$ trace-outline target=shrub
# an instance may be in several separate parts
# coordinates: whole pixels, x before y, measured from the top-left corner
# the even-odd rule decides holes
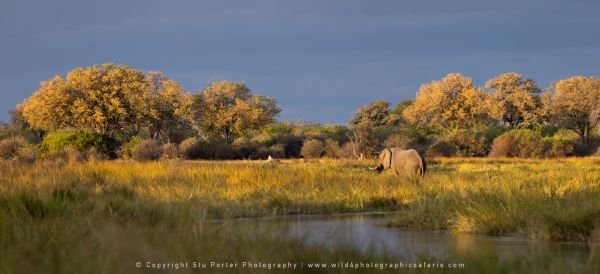
[[[286,156],[285,149],[285,145],[283,144],[276,144],[269,147],[268,150],[271,156],[275,158],[285,158]]]
[[[525,158],[534,157],[544,157],[547,147],[542,140],[542,135],[538,132],[527,129],[517,129],[506,132],[494,140],[489,156],[492,157],[521,157]]]
[[[33,163],[38,160],[39,156],[39,150],[37,146],[35,145],[28,144],[23,146],[18,149],[17,156],[17,160],[26,163]]]
[[[461,157],[475,157],[484,156],[489,153],[488,147],[486,144],[486,138],[481,132],[477,132],[472,130],[455,130],[448,135],[445,139],[448,142],[455,145],[456,149],[455,154]]]
[[[157,160],[161,157],[162,153],[162,148],[159,142],[153,139],[147,139],[134,146],[132,150],[132,158],[138,161],[146,161]]]
[[[283,144],[276,144],[269,147],[260,146],[256,151],[251,154],[250,159],[267,159],[269,155],[270,156],[274,158],[285,158],[285,149]]]
[[[456,148],[454,145],[443,140],[439,140],[435,142],[427,149],[427,155],[437,157],[450,157],[455,156],[456,152]]]
[[[324,146],[322,142],[318,140],[314,139],[310,140],[307,140],[303,145],[301,151],[301,155],[306,158],[317,158],[321,157],[324,151]]]
[[[354,148],[351,142],[348,142],[341,146],[340,147],[336,154],[338,158],[347,159],[355,158]]]
[[[461,129],[450,131],[440,138],[429,147],[427,153],[433,156],[437,156],[450,157],[454,156],[467,157],[475,157],[487,155],[489,151],[485,135],[482,132],[473,130]]]
[[[12,159],[16,158],[18,156],[18,152],[20,148],[24,146],[26,142],[24,138],[20,136],[16,137],[13,137],[5,139],[0,141],[0,159],[6,159],[4,160]]]
[[[573,155],[576,142],[575,141],[560,137],[556,135],[552,137],[544,137],[542,141],[544,145],[545,149],[544,157],[564,157]]]
[[[186,159],[199,159],[202,155],[202,148],[203,142],[197,138],[194,137],[186,139],[180,143],[179,148],[179,152],[182,157]]]
[[[135,146],[142,142],[142,138],[139,136],[133,136],[128,142],[121,147],[119,151],[119,155],[123,158],[128,159],[132,157],[132,151]]]
[[[247,159],[251,158],[256,151],[257,151],[260,146],[261,145],[256,142],[245,138],[238,138],[232,143],[233,149],[236,153],[238,157],[239,158],[243,159]]]
[[[43,145],[49,154],[64,152],[63,151],[67,148],[72,148],[83,152],[89,150],[90,148],[94,148],[98,151],[112,157],[116,155],[115,152],[118,147],[119,143],[116,139],[106,135],[104,135],[86,132],[70,131],[65,132],[57,132],[48,134],[43,140]]]
[[[177,159],[181,156],[178,148],[176,144],[172,143],[162,144],[162,152],[161,159]]]
[[[284,148],[284,151],[285,157],[291,158],[298,157],[301,155],[301,150],[303,145],[303,141],[302,137],[289,134],[291,135],[287,135],[281,136],[277,139],[277,144],[282,144]]]
[[[222,160],[233,159],[237,159],[238,155],[237,151],[233,148],[234,147],[223,140],[219,139],[215,139],[213,140],[209,140],[208,146],[205,146],[205,152],[204,159],[215,159]]]
[[[340,148],[339,143],[335,140],[331,139],[327,139],[325,140],[324,149],[324,156],[330,158],[339,158],[339,154]]]

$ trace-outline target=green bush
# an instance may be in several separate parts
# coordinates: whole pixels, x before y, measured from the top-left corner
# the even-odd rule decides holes
[[[99,152],[112,157],[116,156],[116,151],[119,146],[119,142],[114,138],[107,135],[103,135],[94,133],[74,131],[69,131],[65,132],[57,132],[48,134],[43,140],[43,146],[48,154],[64,152],[67,148],[75,149],[81,152],[87,151],[92,148],[94,148]]]

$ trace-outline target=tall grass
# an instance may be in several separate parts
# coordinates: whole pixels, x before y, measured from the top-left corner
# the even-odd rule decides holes
[[[480,159],[442,159],[432,166],[430,175],[419,184],[404,187],[408,197],[413,197],[413,202],[398,213],[392,225],[436,230],[440,229],[466,233],[481,233],[493,235],[523,235],[531,238],[570,241],[600,241],[600,162],[593,159],[574,159],[546,160]]]
[[[27,165],[9,161],[0,163],[0,273],[119,273],[148,272],[134,267],[137,260],[254,260],[258,261],[372,259],[365,255],[342,250],[328,251],[315,247],[305,246],[298,242],[240,231],[227,225],[206,227],[201,221],[206,219],[303,214],[321,214],[388,210],[398,211],[391,225],[420,229],[503,235],[518,235],[543,239],[598,242],[600,212],[600,162],[592,159],[530,160],[495,159],[439,159],[431,161],[427,177],[414,179],[394,177],[389,171],[378,175],[365,168],[373,163],[366,161],[326,160],[304,161],[294,160],[272,163],[245,161],[168,161],[139,163],[131,161],[94,161],[81,163],[43,162]],[[472,265],[468,272],[478,273],[494,266],[502,267],[508,265],[500,258],[478,258],[471,256],[465,259]],[[547,257],[540,257],[538,261],[508,264],[511,271],[526,273],[543,264],[548,271]],[[553,265],[554,270],[568,269],[560,265]],[[172,273],[195,272],[190,269]],[[234,273],[241,269],[223,271]]]

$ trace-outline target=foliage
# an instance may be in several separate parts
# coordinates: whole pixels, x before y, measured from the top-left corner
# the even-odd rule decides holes
[[[575,141],[562,134],[556,134],[553,136],[542,137],[540,133],[536,131],[523,129],[514,130],[504,133],[494,140],[490,154],[490,157],[535,157],[539,158],[544,157],[563,157],[573,155],[574,151]]]
[[[323,153],[325,157],[332,158],[339,158],[340,156],[339,154],[341,149],[339,144],[336,140],[330,139],[326,139],[324,143],[324,149]]]
[[[592,130],[600,123],[600,79],[593,77],[577,76],[561,80],[553,84],[550,90],[544,97],[544,109],[546,116],[551,123],[557,126],[566,128],[575,132],[580,136],[580,144],[588,144]]]
[[[148,109],[147,118],[150,137],[155,138],[160,138],[164,142],[168,143],[172,141],[181,141],[182,131],[190,130],[191,128],[188,122],[193,102],[191,95],[185,92],[177,82],[168,78],[163,72],[148,72],[145,76],[145,81],[148,85]]]
[[[252,95],[250,90],[242,83],[236,83],[225,80],[225,81],[211,83],[209,86],[195,97],[195,103],[197,112],[195,121],[203,131],[210,133],[216,133],[220,135],[230,144],[237,137],[251,130],[257,130],[269,124],[275,122],[275,117],[279,114],[281,110],[273,98],[256,95]]]
[[[389,121],[390,123],[395,125],[402,124],[406,122],[403,116],[403,114],[404,110],[410,106],[415,101],[411,100],[402,100],[390,111],[389,116]]]
[[[181,155],[186,159],[198,159],[201,157],[202,153],[202,143],[199,139],[195,137],[191,137],[191,138],[186,139],[179,144],[179,150]]]
[[[372,124],[368,121],[367,121],[354,126],[350,129],[352,134],[349,142],[352,148],[352,153],[354,157],[358,159],[362,159],[366,157],[374,155],[375,151],[377,150],[378,142],[374,135],[374,129]]]
[[[312,139],[313,140],[308,140],[304,142],[301,152],[301,155],[306,158],[319,158],[323,155],[324,151],[324,145],[321,141]]]
[[[453,73],[446,76],[440,80],[431,82],[423,85],[419,88],[415,101],[404,110],[403,114],[405,119],[411,123],[421,125],[431,125],[440,126],[446,128],[453,128],[466,127],[486,123],[489,119],[489,114],[487,108],[487,95],[482,89],[474,87],[472,79],[457,73]]]
[[[25,145],[26,144],[26,140],[22,137],[18,136],[20,137],[14,137],[1,140],[0,141],[0,159],[8,160],[16,158],[18,155],[19,149]]]
[[[148,139],[142,141],[134,146],[131,151],[132,157],[134,160],[141,161],[149,161],[156,160],[160,159],[163,152],[161,145],[159,142],[153,139]]]
[[[491,116],[495,119],[499,120],[513,128],[524,127],[533,127],[541,122],[541,114],[542,107],[539,95],[542,92],[532,79],[525,79],[521,74],[510,72],[498,76],[486,82],[485,88],[494,90],[490,97],[491,102],[490,107]]]
[[[182,135],[178,131],[191,129],[187,121],[192,103],[191,97],[181,89],[178,83],[167,78],[164,74],[155,72],[146,73],[125,65],[104,64],[83,68],[77,68],[67,73],[66,79],[58,76],[41,83],[40,89],[16,107],[13,118],[18,123],[41,135],[46,131],[52,132],[69,128],[115,137],[122,136],[126,138],[138,134],[143,130],[148,130],[151,136],[165,138],[168,142],[174,134]]]
[[[470,129],[457,129],[455,130],[451,130],[444,135],[431,145],[431,146],[428,150],[428,155],[450,157],[454,156],[465,157],[479,157],[487,155],[489,151],[488,145],[484,134],[480,132]]]
[[[53,132],[44,137],[43,144],[44,149],[50,154],[63,152],[65,149],[70,148],[85,152],[91,148],[95,148],[97,151],[112,157],[116,155],[116,151],[118,147],[119,143],[116,139],[111,136],[88,132],[70,131],[66,131],[62,132]]]
[[[540,133],[532,130],[524,129],[517,129],[519,130],[514,130],[504,133],[494,140],[490,154],[491,157],[539,157],[543,156],[543,150],[542,137]]]
[[[135,133],[143,122],[144,111],[148,108],[144,98],[147,85],[144,81],[144,72],[126,66],[109,64],[84,68],[77,68],[69,72],[65,79],[57,76],[41,84],[41,88],[23,103],[23,115],[32,127],[48,131],[54,131],[65,128],[71,127],[81,130],[88,130],[100,134],[113,136],[122,131]]]
[[[366,105],[358,109],[349,122],[350,126],[355,126],[361,123],[365,122],[369,122],[375,127],[383,125],[388,123],[392,123],[395,121],[390,121],[390,108],[389,103],[383,100],[377,100]]]
[[[34,163],[36,161],[40,158],[40,150],[39,145],[25,144],[25,145],[20,147],[17,152],[17,160],[23,163],[30,164]]]
[[[394,135],[390,135],[387,139],[386,138],[383,145],[387,148],[397,147],[402,149],[406,149],[413,148],[414,140],[411,138],[407,136],[399,134],[392,134]]]
[[[132,158],[132,152],[133,148],[142,142],[142,138],[141,137],[136,135],[136,136],[131,137],[129,141],[121,146],[119,152],[119,156],[126,159]]]

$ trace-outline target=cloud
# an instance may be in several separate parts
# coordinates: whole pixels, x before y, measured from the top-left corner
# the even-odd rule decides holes
[[[146,70],[161,70],[191,91],[200,90],[212,81],[226,79],[246,82],[252,90],[274,97],[282,104],[284,118],[344,123],[357,107],[375,99],[383,98],[394,104],[403,99],[413,98],[419,85],[441,77],[449,72],[461,72],[481,82],[503,72],[515,70],[544,84],[570,74],[590,74],[598,71],[600,38],[594,34],[600,26],[600,17],[596,16],[600,1],[466,1],[380,1],[376,3],[358,0],[338,1],[329,0],[283,1],[270,0],[206,1],[141,1],[51,1],[5,0],[0,3],[0,78],[3,85],[0,107],[0,121],[8,118],[7,111],[35,90],[39,82],[76,67],[108,62],[124,63]]]

